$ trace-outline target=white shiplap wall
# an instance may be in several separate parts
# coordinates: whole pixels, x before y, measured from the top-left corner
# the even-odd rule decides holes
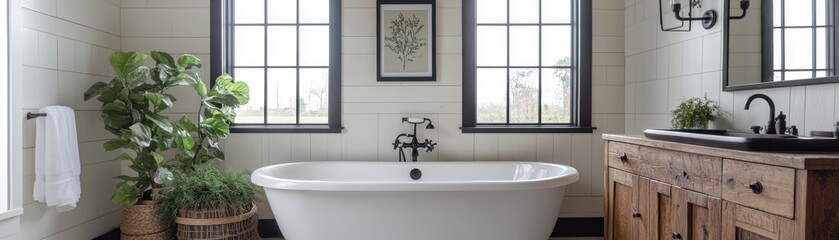
[[[437,0],[438,81],[429,83],[376,83],[375,40],[375,0],[343,0],[343,125],[346,129],[342,134],[233,134],[225,142],[224,148],[228,159],[225,163],[230,168],[251,170],[270,164],[301,161],[396,161],[396,152],[389,146],[397,134],[409,131],[409,126],[399,122],[402,116],[430,117],[438,129],[420,133],[420,137],[429,138],[440,143],[434,153],[421,153],[421,161],[480,161],[511,160],[555,162],[574,166],[581,172],[581,180],[570,188],[562,215],[579,217],[602,216],[602,191],[603,151],[600,133],[624,133],[624,57],[623,0],[594,0],[594,108],[593,123],[598,129],[595,134],[462,134],[458,128],[461,122],[461,0]],[[205,0],[164,1],[160,0],[137,1],[125,0],[122,7],[122,50],[147,52],[152,49],[161,49],[177,53],[192,53],[209,62],[209,23],[202,19],[208,19],[209,3]],[[261,218],[273,218],[266,203],[262,203],[260,214]],[[176,114],[191,113],[192,109],[174,109]]]
[[[808,134],[813,130],[828,131],[839,117],[839,84],[830,84],[730,92],[722,92],[722,42],[721,25],[717,24],[712,30],[704,30],[695,23],[693,32],[687,33],[660,32],[659,28],[658,9],[656,0],[626,0],[626,114],[626,133],[636,134],[648,128],[666,128],[670,126],[670,112],[683,98],[707,96],[718,102],[728,114],[722,119],[711,124],[719,128],[747,130],[753,125],[765,125],[767,120],[768,105],[761,101],[755,102],[750,110],[744,110],[745,102],[750,95],[757,93],[767,94],[775,101],[776,111],[782,111],[788,115],[788,124],[797,126],[801,134]],[[723,0],[703,1],[703,9],[720,9]]]
[[[83,92],[96,81],[108,81],[111,75],[108,59],[110,52],[121,49],[120,36],[120,3],[116,0],[89,0],[71,1],[49,0],[23,0],[21,9],[14,10],[20,12],[22,28],[22,47],[22,62],[11,63],[21,65],[22,87],[20,116],[48,105],[64,105],[75,108],[82,167],[81,171],[82,195],[76,209],[59,215],[55,210],[33,200],[35,121],[23,121],[23,183],[22,198],[24,213],[20,218],[19,234],[10,236],[11,239],[87,239],[100,235],[118,226],[121,213],[120,208],[109,201],[116,182],[112,179],[120,167],[119,163],[110,161],[115,154],[105,152],[100,145],[109,137],[100,118],[99,105],[94,103],[85,103],[82,98]]]

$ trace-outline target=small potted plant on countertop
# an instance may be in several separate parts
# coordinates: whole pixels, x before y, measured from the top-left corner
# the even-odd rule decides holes
[[[136,174],[117,176],[121,181],[112,197],[112,203],[123,205],[122,239],[171,238],[167,225],[158,219],[154,213],[157,202],[151,199],[151,190],[163,187],[164,179],[172,179],[172,174],[166,167],[173,164],[186,165],[198,165],[213,159],[223,159],[224,155],[218,145],[218,140],[229,135],[229,124],[236,117],[233,109],[248,102],[248,86],[241,82],[234,83],[229,75],[221,75],[212,88],[208,88],[203,81],[192,69],[201,67],[200,60],[192,55],[184,55],[176,59],[166,52],[152,51],[151,56],[156,62],[154,68],[146,68],[147,55],[135,52],[117,52],[111,55],[110,63],[117,76],[108,83],[97,82],[84,93],[84,100],[96,99],[102,103],[102,116],[106,130],[114,134],[115,138],[104,143],[104,148],[109,151],[119,150],[123,152],[114,159],[131,162],[129,166]],[[178,86],[192,86],[201,101],[196,122],[185,115],[175,122],[163,113],[177,101],[167,90]],[[163,153],[169,151],[174,152],[174,157],[165,158]]]
[[[679,129],[708,129],[708,125],[710,121],[714,121],[723,115],[723,111],[719,105],[715,101],[711,100],[706,97],[703,98],[693,97],[683,101],[672,111],[673,117],[671,121],[672,127]]]

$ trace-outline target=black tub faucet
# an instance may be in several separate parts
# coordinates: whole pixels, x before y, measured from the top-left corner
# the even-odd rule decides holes
[[[747,101],[745,106],[745,110],[749,110],[750,104],[751,106],[752,101],[758,98],[764,99],[768,104],[770,109],[769,116],[769,121],[766,127],[766,134],[777,134],[775,116],[775,107],[774,103],[771,98],[766,95],[762,94],[755,94],[750,96]]]
[[[411,149],[411,161],[416,163],[419,153],[418,148],[425,148],[427,152],[432,152],[437,144],[431,140],[425,139],[424,142],[420,143],[417,138],[417,125],[427,122],[426,129],[436,129],[429,118],[402,118],[402,123],[408,123],[413,125],[413,134],[401,134],[397,136],[393,144],[393,148],[398,151],[399,162],[407,162],[407,158],[406,158],[404,153],[404,149]],[[410,138],[410,141],[406,142],[399,140],[403,137]]]

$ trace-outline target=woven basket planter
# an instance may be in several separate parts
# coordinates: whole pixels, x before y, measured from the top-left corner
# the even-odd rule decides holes
[[[242,213],[231,208],[227,207],[219,207],[210,209],[196,210],[181,210],[175,220],[178,225],[176,235],[178,239],[221,239],[242,240],[259,239],[257,227],[258,227],[257,207],[253,203],[248,212]]]
[[[132,207],[123,207],[122,222],[120,228],[122,239],[172,239],[172,234],[167,225],[160,221],[155,212],[157,205],[157,201],[140,201]]]

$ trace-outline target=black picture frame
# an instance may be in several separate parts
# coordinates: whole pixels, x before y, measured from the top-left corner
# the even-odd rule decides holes
[[[376,57],[377,65],[377,81],[381,82],[404,81],[436,81],[436,32],[437,28],[436,23],[436,0],[377,0],[377,18],[376,22],[377,26],[377,53]],[[387,66],[384,59],[385,55],[385,32],[388,28],[384,27],[387,22],[383,21],[384,11],[396,11],[400,8],[407,8],[407,10],[428,10],[430,13],[427,18],[428,22],[423,26],[427,26],[428,34],[426,45],[427,49],[426,53],[427,55],[425,63],[428,64],[427,71],[421,72],[396,72],[398,71],[389,72],[385,71]],[[405,68],[403,63],[403,69]]]

